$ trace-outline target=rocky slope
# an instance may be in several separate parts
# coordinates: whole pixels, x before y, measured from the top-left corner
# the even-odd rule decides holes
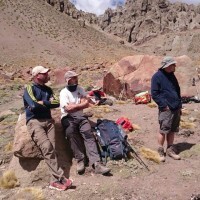
[[[167,54],[176,55],[180,56],[185,54],[197,60],[199,55],[200,23],[200,5],[197,6],[193,5],[188,5],[184,3],[171,3],[166,0],[127,0],[124,6],[119,7],[115,10],[107,9],[103,16],[96,17],[95,15],[76,10],[74,6],[70,2],[66,1],[66,7],[64,12],[73,18],[80,20],[85,20],[86,23],[98,26],[99,29],[121,38],[121,43],[131,43],[135,50],[143,53],[164,55]]]
[[[15,0],[17,1],[5,0],[0,0],[0,7],[0,64],[3,68],[7,63],[7,68],[11,66],[33,66],[36,64],[44,64],[49,66],[60,67],[72,65],[84,65],[87,63],[99,63],[108,61],[110,62],[133,52],[130,48],[125,47],[91,27],[83,26],[76,20],[71,19],[68,15],[65,15],[52,7],[45,1],[41,0],[33,1],[29,0],[25,1]]]

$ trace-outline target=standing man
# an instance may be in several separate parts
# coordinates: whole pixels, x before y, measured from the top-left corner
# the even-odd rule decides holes
[[[64,10],[64,0],[59,0],[60,13],[61,12],[65,11]]]
[[[85,170],[85,163],[87,156],[89,159],[90,165],[95,169],[95,173],[102,174],[106,174],[110,172],[110,169],[102,165],[101,165],[96,143],[94,137],[92,133],[90,124],[88,120],[83,113],[83,109],[88,107],[89,103],[84,90],[82,87],[78,86],[78,74],[73,71],[66,72],[64,77],[66,82],[66,86],[60,93],[60,97],[61,115],[62,113],[61,120],[62,124],[65,131],[65,136],[69,140],[74,156],[77,161],[77,172],[82,174]]]
[[[26,113],[26,118],[27,128],[30,134],[33,141],[39,148],[47,165],[48,165],[49,170],[52,175],[52,180],[49,187],[52,189],[61,190],[65,190],[72,185],[72,180],[64,178],[64,172],[58,165],[57,156],[55,152],[55,132],[54,121],[51,116],[51,111],[49,109],[59,107],[59,101],[53,93],[52,89],[44,84],[49,81],[49,77],[48,73],[50,70],[41,66],[37,66],[33,68],[32,73],[33,84],[26,87],[24,93],[23,99]]]
[[[165,161],[165,157],[164,150],[163,146],[166,138],[167,143],[167,147],[166,154],[176,160],[180,159],[180,155],[177,155],[175,147],[173,145],[175,132],[179,131],[180,118],[182,105],[181,101],[180,88],[177,80],[174,74],[176,66],[176,61],[171,57],[165,57],[161,63],[161,66],[157,72],[153,75],[151,83],[151,92],[153,100],[157,103],[159,110],[159,118],[158,116],[160,127],[160,132],[158,135],[158,146],[159,144],[158,152],[160,156],[160,160],[163,162]]]

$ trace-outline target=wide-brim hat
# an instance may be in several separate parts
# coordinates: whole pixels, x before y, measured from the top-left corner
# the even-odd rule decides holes
[[[177,63],[174,59],[173,57],[168,56],[166,57],[162,60],[160,69],[163,69],[169,67],[169,66]]]

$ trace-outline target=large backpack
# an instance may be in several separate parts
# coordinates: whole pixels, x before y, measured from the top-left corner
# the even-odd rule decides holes
[[[98,118],[97,122],[96,131],[96,136],[101,158],[104,159],[105,162],[107,162],[107,157],[110,157],[111,160],[116,160],[123,159],[121,158],[127,159],[127,153],[129,153],[129,150],[126,145],[127,143],[126,139],[127,139],[121,127],[114,122],[110,120],[105,119],[103,120],[99,120]]]

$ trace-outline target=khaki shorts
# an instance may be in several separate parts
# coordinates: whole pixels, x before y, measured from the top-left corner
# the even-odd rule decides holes
[[[160,128],[160,133],[167,134],[171,132],[177,132],[179,131],[180,119],[181,113],[181,109],[180,109],[173,111],[169,110],[165,111],[159,111],[159,117],[158,117]]]

